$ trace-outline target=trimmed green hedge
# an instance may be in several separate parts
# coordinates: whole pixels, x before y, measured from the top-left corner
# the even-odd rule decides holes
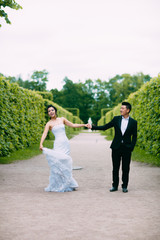
[[[113,111],[110,111],[110,113],[109,111],[107,115],[106,113],[105,120],[106,118],[106,123],[110,122],[112,120],[113,116]],[[110,128],[109,130],[108,128],[108,134],[113,136],[114,134],[114,128]]]
[[[101,109],[101,117],[105,116],[107,112],[111,111],[113,109],[111,108],[105,108]]]
[[[159,76],[152,79],[141,87],[137,92],[130,94],[130,95],[126,101],[130,102],[132,106],[131,117],[132,117],[138,121],[138,133],[137,146],[142,149],[143,149],[147,152],[155,155],[159,157],[160,157],[160,74]],[[117,106],[111,111],[106,114],[106,122],[108,122],[114,117],[112,116],[120,115],[120,108],[121,104]],[[114,132],[108,132],[112,130],[107,130],[106,132],[107,136],[109,134],[113,136]],[[98,125],[101,125],[101,118],[98,123]]]
[[[78,123],[83,122],[77,117],[73,117],[73,114],[64,109],[55,103],[47,99],[43,99],[37,92],[29,90],[19,87],[19,85],[15,83],[10,84],[4,77],[0,77],[0,156],[8,156],[12,152],[16,150],[28,147],[35,143],[39,142],[46,123],[49,119],[48,115],[46,111],[49,104],[54,105],[58,110],[58,116],[67,118],[69,121]],[[71,136],[75,130],[67,126],[66,127],[66,134]],[[49,131],[49,138],[53,138],[53,134]],[[76,131],[80,131],[80,129],[76,129]]]
[[[39,95],[34,93],[30,90],[25,89],[21,88],[18,84],[13,83],[11,84],[7,81],[6,81],[4,77],[0,77],[0,156],[5,156],[9,155],[9,153],[18,149],[27,147],[36,142],[39,141],[40,137],[42,133],[42,128],[44,125],[45,120],[44,115],[44,109],[43,98]]]
[[[49,99],[47,100],[53,101],[53,96],[51,92],[45,92],[35,91],[35,93],[37,93],[43,97],[45,99]]]
[[[127,101],[131,103],[133,107],[133,109],[131,112],[131,116],[137,120],[138,122],[138,140],[137,144],[141,149],[145,149],[147,152],[151,153],[160,157],[160,74],[159,76],[152,79],[144,85],[136,92],[130,95]]]
[[[84,122],[77,116],[73,116],[73,123],[83,124],[82,123]],[[74,132],[78,132],[79,130],[79,128],[74,128]]]
[[[105,123],[105,116],[103,116],[99,119],[98,124],[98,126],[106,124]]]

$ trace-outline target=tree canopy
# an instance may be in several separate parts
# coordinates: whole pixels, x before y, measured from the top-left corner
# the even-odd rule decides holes
[[[21,9],[23,8],[19,5],[19,4],[14,1],[16,0],[0,0],[0,17],[4,18],[7,24],[11,24],[11,22],[8,17],[8,15],[4,9],[6,7],[8,7],[16,10]],[[2,26],[0,23],[0,27]]]
[[[19,84],[19,86],[20,86],[27,89],[38,91],[46,91],[46,84],[48,81],[48,72],[46,70],[42,70],[40,71],[34,71],[31,76],[30,79],[26,80],[24,80],[20,77],[16,78],[11,76],[6,77],[7,81],[8,79],[10,83],[11,83],[15,82]],[[3,74],[0,74],[1,75],[3,76]]]
[[[53,95],[53,101],[65,108],[79,108],[80,112],[80,118],[85,122],[89,121],[88,120],[90,116],[95,124],[100,119],[101,115],[101,109],[110,109],[117,105],[128,97],[130,93],[137,91],[143,84],[151,79],[150,75],[145,75],[142,73],[138,73],[137,75],[133,75],[127,74],[117,75],[107,81],[102,81],[100,78],[94,81],[90,79],[87,80],[83,83],[79,81],[78,83],[72,83],[74,82],[66,77],[65,76],[63,88],[59,91],[56,89],[52,89],[51,91]]]

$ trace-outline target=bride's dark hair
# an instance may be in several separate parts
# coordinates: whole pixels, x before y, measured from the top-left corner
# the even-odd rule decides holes
[[[52,105],[48,105],[47,108],[47,112],[48,114],[48,109],[51,107],[55,109],[56,117],[58,117],[57,110],[57,108],[56,107]]]

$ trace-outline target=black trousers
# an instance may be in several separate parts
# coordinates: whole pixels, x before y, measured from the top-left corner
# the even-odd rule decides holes
[[[113,184],[112,182],[113,187],[118,188],[119,182],[119,172],[121,160],[122,160],[122,188],[127,188],[129,180],[130,163],[131,161],[131,151],[126,148],[122,143],[119,149],[112,149],[112,156],[113,172],[112,171]]]

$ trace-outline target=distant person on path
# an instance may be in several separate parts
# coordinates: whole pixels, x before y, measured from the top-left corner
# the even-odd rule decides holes
[[[50,170],[49,184],[47,188],[45,188],[45,191],[50,192],[63,192],[74,191],[78,186],[78,185],[76,181],[72,176],[72,159],[69,154],[70,154],[70,148],[69,141],[66,135],[65,130],[65,125],[75,128],[85,127],[89,127],[89,125],[87,124],[74,124],[63,117],[59,118],[57,116],[57,108],[52,105],[49,105],[47,109],[48,113],[50,117],[50,121],[48,121],[45,127],[40,143],[40,148],[46,156]],[[54,145],[54,149],[50,149],[46,148],[43,147],[43,143],[46,137],[49,130],[51,130],[55,137]]]
[[[106,130],[112,127],[114,127],[115,131],[115,135],[110,147],[111,147],[112,151],[112,161],[113,167],[112,178],[113,180],[112,187],[109,192],[113,192],[118,190],[119,180],[119,170],[121,161],[122,159],[122,190],[124,193],[128,192],[127,185],[128,187],[131,156],[131,152],[132,152],[135,146],[137,138],[137,121],[130,117],[129,114],[131,110],[131,104],[127,102],[122,102],[122,105],[120,110],[121,116],[116,116],[108,123],[103,126],[91,126],[89,127],[93,130]]]

